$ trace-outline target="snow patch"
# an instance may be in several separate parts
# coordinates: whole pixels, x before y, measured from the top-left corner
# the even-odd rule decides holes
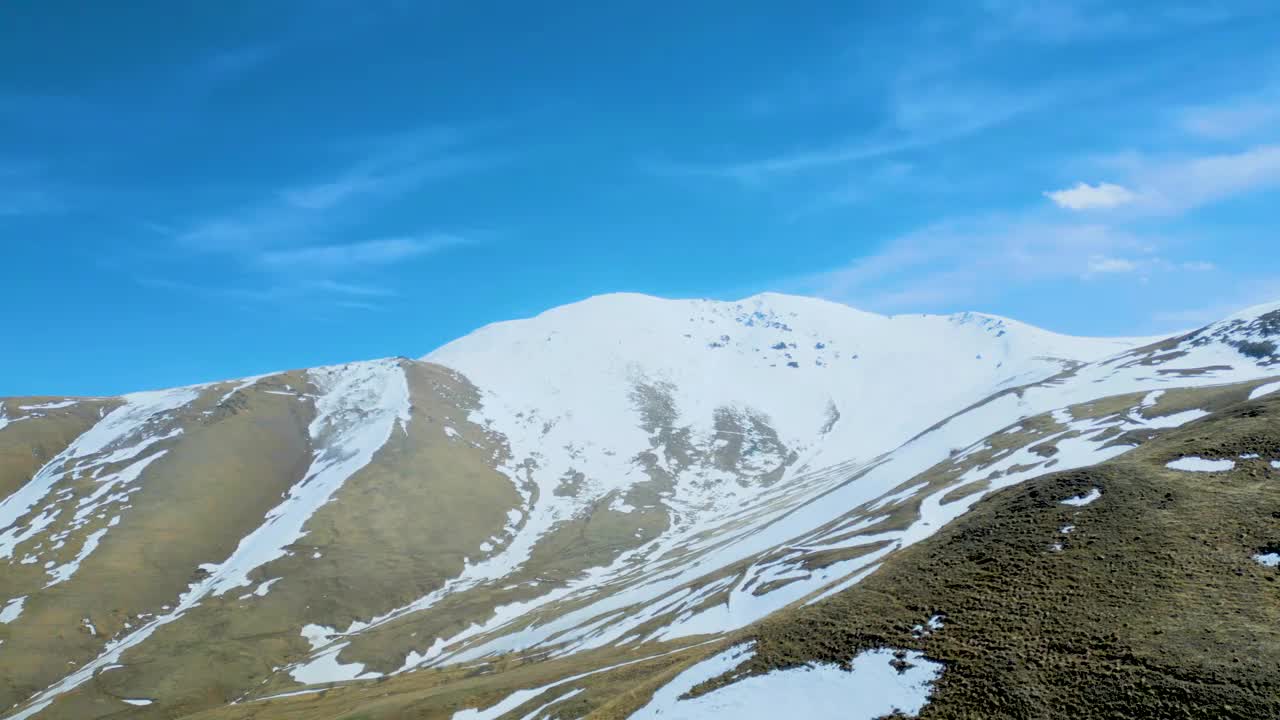
[[[80,401],[73,399],[59,402],[54,402],[39,404],[18,406],[22,410],[48,410],[65,408],[76,404]]]
[[[1254,554],[1253,559],[1258,563],[1268,567],[1280,567],[1280,553],[1274,552],[1264,553]]]
[[[1088,493],[1070,498],[1061,501],[1062,504],[1079,507],[1086,506],[1101,497],[1101,492],[1099,488],[1092,488]]]
[[[651,702],[630,717],[634,720],[653,718],[672,720],[717,717],[770,720],[793,715],[801,708],[805,717],[850,720],[873,720],[896,712],[905,717],[916,717],[928,702],[933,683],[941,676],[943,665],[927,659],[917,651],[906,651],[899,660],[892,649],[878,649],[861,652],[851,660],[852,672],[835,665],[816,663],[744,678],[700,696],[686,699],[680,697],[700,683],[721,676],[737,667],[754,653],[754,648],[740,646],[721,653],[686,670],[656,692]]]
[[[1251,400],[1257,399],[1280,390],[1280,382],[1272,382],[1256,387],[1250,394],[1248,399]]]
[[[409,419],[409,390],[403,371],[393,359],[314,369],[308,373],[320,393],[316,401],[316,416],[308,428],[316,450],[311,466],[302,480],[289,489],[284,501],[268,512],[263,523],[242,539],[232,556],[212,570],[214,581],[209,591],[216,596],[249,583],[248,573],[284,555],[286,547],[304,536],[303,526],[319,508],[328,502],[349,477],[367,465],[389,438],[396,422],[407,423]]]
[[[1140,420],[1144,427],[1155,429],[1165,429],[1179,427],[1185,424],[1209,415],[1210,413],[1204,410],[1198,409],[1192,409],[1158,417]]]
[[[272,578],[261,583],[256,587],[253,593],[255,596],[262,597],[267,595],[272,585],[283,578],[278,577],[276,578]]]
[[[290,669],[290,675],[294,680],[307,685],[376,678],[381,676],[379,672],[362,673],[364,665],[358,662],[345,664],[338,661],[337,656],[349,643],[343,642],[331,646],[309,661]]]
[[[7,624],[12,622],[18,618],[22,612],[26,596],[21,596],[9,600],[0,610],[0,623]]]
[[[1215,460],[1192,456],[1177,459],[1166,464],[1169,469],[1191,472],[1223,472],[1233,470],[1235,466],[1235,461],[1230,459]]]

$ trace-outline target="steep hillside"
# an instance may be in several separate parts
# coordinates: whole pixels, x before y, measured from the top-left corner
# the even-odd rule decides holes
[[[852,684],[847,676],[877,672],[864,658],[905,658],[917,668],[900,667],[899,683],[929,668],[899,707],[918,703],[919,718],[1039,718],[1200,717],[1254,719],[1280,716],[1280,437],[1280,394],[1223,410],[1100,466],[1044,476],[980,502],[972,512],[925,542],[897,556],[859,586],[819,604],[778,614],[741,636],[738,654],[692,666],[656,695],[648,705],[666,718],[703,717],[710,707],[737,717],[773,717],[761,710],[784,699],[792,678],[828,668],[836,683]],[[875,692],[845,693],[846,718],[882,699]],[[697,685],[694,699],[674,699]]]
[[[351,687],[334,695],[355,710],[388,689],[432,696],[429,715],[471,706],[529,683],[630,662],[624,675],[677,664],[777,611],[817,602],[859,583],[995,491],[1046,473],[1100,463],[1198,418],[1280,388],[1280,306],[1255,308],[1186,336],[1153,341],[1068,338],[988,315],[882,317],[815,300],[768,295],[730,304],[621,295],[596,298],[527,320],[489,326],[415,361],[397,358],[105,399],[10,399],[0,402],[0,703],[11,717],[178,717],[235,703],[249,711],[313,696],[336,683]]]

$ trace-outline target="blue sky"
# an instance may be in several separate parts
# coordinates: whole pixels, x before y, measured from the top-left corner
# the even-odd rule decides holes
[[[112,394],[390,354],[416,356],[479,326],[612,290],[732,300],[766,290],[819,295],[883,313],[981,310],[1079,334],[1151,334],[1191,327],[1252,303],[1280,299],[1280,201],[1280,7],[1271,2],[1200,3],[1006,0],[896,3],[558,3],[368,2],[88,3],[17,1],[0,10],[0,222],[7,347],[0,355],[0,394]]]

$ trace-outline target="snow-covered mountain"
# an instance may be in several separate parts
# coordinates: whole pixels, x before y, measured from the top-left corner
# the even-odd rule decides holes
[[[13,705],[7,717],[101,717],[125,708],[171,717],[231,703],[508,657],[627,659],[724,636],[781,609],[817,601],[856,583],[902,549],[928,537],[987,494],[1041,473],[1097,463],[1227,404],[1280,388],[1280,304],[1253,308],[1193,333],[1171,338],[1101,339],[1062,336],[1003,318],[980,314],[881,316],[820,300],[769,294],[734,302],[670,300],[623,294],[597,297],[527,319],[490,325],[417,359],[387,359],[110,398],[29,398],[0,400],[0,643],[0,706]]]

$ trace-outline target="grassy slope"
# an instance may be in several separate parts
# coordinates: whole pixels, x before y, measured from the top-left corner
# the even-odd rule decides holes
[[[1222,717],[1257,718],[1280,716],[1280,571],[1257,564],[1250,556],[1280,539],[1280,475],[1263,460],[1242,461],[1232,473],[1189,473],[1167,470],[1165,462],[1186,455],[1227,458],[1250,452],[1280,459],[1280,398],[1237,406],[1170,434],[1109,463],[1091,468],[1048,475],[993,495],[936,536],[901,553],[862,584],[823,603],[771,617],[752,632],[759,650],[750,667],[757,672],[812,661],[844,662],[861,649],[884,646],[919,649],[948,667],[923,718],[1009,717],[1022,718]],[[910,629],[934,614],[944,614],[947,627],[931,636],[916,639]],[[1058,502],[1095,487],[1104,491],[1101,499],[1081,509]],[[1068,536],[1059,531],[1068,523],[1076,526]]]
[[[741,639],[756,639],[759,653],[744,670],[762,672],[812,661],[845,662],[861,649],[879,646],[919,649],[948,667],[921,718],[1096,718],[1195,717],[1256,718],[1280,716],[1280,571],[1255,564],[1251,554],[1280,541],[1280,472],[1268,468],[1267,459],[1280,459],[1280,400],[1279,396],[1224,408],[1215,415],[1169,433],[1117,459],[1092,468],[1049,474],[992,495],[937,535],[892,556],[880,570],[854,588],[812,606],[783,611],[727,640],[595,675],[529,701],[510,715],[517,718],[577,686],[585,691],[553,707],[560,717],[624,718],[644,703],[655,688],[689,664]],[[355,720],[386,718],[446,718],[459,708],[493,704],[515,689],[534,687],[643,655],[614,650],[541,663],[507,659],[491,665],[419,673],[312,694],[208,711],[199,718],[329,718]],[[1180,456],[1233,457],[1250,451],[1264,456],[1220,475],[1166,470],[1165,463]],[[919,638],[910,629],[936,614],[945,615],[945,629]],[[1081,509],[1058,502],[1097,487],[1103,498]],[[1068,523],[1076,526],[1068,536],[1059,531]]]
[[[31,594],[21,621],[7,627],[8,640],[0,652],[0,665],[22,656],[25,662],[8,665],[0,695],[11,703],[43,688],[100,653],[107,637],[123,631],[126,622],[138,627],[142,613],[157,614],[187,588],[198,565],[227,555],[305,468],[308,452],[305,409],[276,395],[249,389],[208,417],[201,412],[217,398],[219,389],[210,389],[178,417],[184,442],[171,444],[169,453],[147,469],[145,480],[120,512],[126,520],[113,529],[70,581],[42,591],[43,573],[32,579],[13,574],[3,579],[35,581],[22,590]],[[217,653],[207,652],[166,657],[159,663],[136,662],[60,699],[57,709],[68,717],[87,718],[116,712],[121,704],[111,697],[133,697],[113,688],[147,684],[174,675],[190,661],[216,662]],[[91,637],[81,618],[91,619],[99,634]],[[8,567],[12,571],[35,566]],[[163,643],[165,632],[154,638]]]

